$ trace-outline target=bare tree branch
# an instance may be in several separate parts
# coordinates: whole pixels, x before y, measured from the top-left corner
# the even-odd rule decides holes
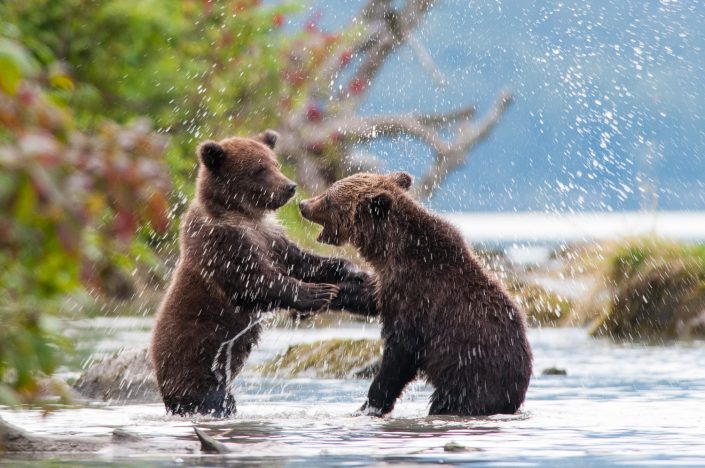
[[[428,0],[408,0],[401,10],[394,9],[390,0],[369,1],[363,13],[363,18],[373,25],[377,41],[367,52],[361,63],[348,83],[359,83],[367,90],[373,79],[377,74],[389,55],[401,46],[425,15],[433,2]],[[346,94],[345,97],[349,99],[360,100],[362,92],[355,95]]]
[[[430,75],[436,84],[440,86],[447,86],[448,81],[435,63],[432,56],[426,48],[417,38],[412,35],[410,35],[407,40],[408,45],[409,45],[419,61],[421,65]]]
[[[421,198],[428,198],[432,196],[434,190],[444,182],[451,172],[467,163],[468,153],[474,146],[484,140],[494,127],[512,100],[512,94],[508,91],[504,91],[500,95],[492,109],[479,124],[473,125],[468,122],[461,129],[453,143],[446,152],[437,152],[435,161],[414,187],[414,194]]]
[[[410,114],[371,116],[357,116],[340,121],[334,121],[329,124],[329,131],[335,132],[358,143],[382,137],[392,137],[402,135],[409,135],[417,137],[427,143],[438,153],[444,153],[449,151],[449,144],[445,142],[437,130],[459,122],[469,120],[475,113],[474,106],[464,108],[445,113],[423,114]]]
[[[416,117],[422,125],[438,126],[443,126],[455,121],[472,119],[476,113],[476,107],[472,105],[445,113],[425,114]]]
[[[297,178],[306,189],[315,191],[347,174],[346,161],[355,144],[367,142],[380,138],[391,138],[407,135],[422,141],[433,151],[433,161],[414,189],[414,193],[423,198],[430,197],[435,189],[446,180],[449,174],[466,163],[469,151],[490,133],[511,101],[511,93],[504,91],[492,108],[479,122],[472,122],[476,115],[476,107],[469,105],[441,113],[359,116],[359,108],[373,81],[391,54],[407,42],[416,53],[417,58],[435,80],[444,79],[427,50],[413,37],[413,33],[434,3],[430,0],[408,0],[396,9],[392,0],[369,0],[342,34],[347,38],[336,45],[308,82],[303,94],[311,103],[291,113],[280,125],[279,153],[297,167]],[[334,83],[342,76],[347,76],[344,83]]]

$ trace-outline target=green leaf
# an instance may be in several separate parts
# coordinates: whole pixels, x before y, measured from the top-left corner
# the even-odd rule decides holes
[[[14,215],[17,220],[27,223],[32,223],[36,215],[35,209],[37,198],[37,196],[32,186],[31,181],[27,178],[23,178],[21,185],[17,191],[14,207]]]
[[[10,95],[15,95],[20,82],[22,78],[34,74],[36,67],[33,61],[25,49],[15,42],[4,38],[0,38],[0,90]]]
[[[0,88],[3,92],[12,96],[15,95],[21,79],[21,72],[20,68],[16,62],[12,61],[10,57],[3,55],[0,51]]]
[[[0,405],[15,406],[19,406],[20,402],[16,394],[12,388],[6,384],[0,383]]]

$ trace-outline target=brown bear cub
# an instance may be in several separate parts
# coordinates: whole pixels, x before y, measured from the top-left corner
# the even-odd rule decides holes
[[[327,307],[348,307],[375,313],[373,300],[364,298],[366,276],[345,260],[320,257],[301,250],[287,238],[270,212],[282,206],[294,195],[296,185],[282,174],[273,151],[278,134],[268,131],[254,138],[228,138],[219,142],[207,141],[198,147],[199,166],[196,197],[182,218],[180,236],[180,260],[157,316],[150,350],[159,388],[168,412],[181,415],[196,413],[227,416],[235,412],[235,402],[231,392],[232,383],[259,337],[262,313],[280,307],[303,311],[314,311]],[[337,282],[345,292],[343,300],[337,300],[338,289]]]
[[[485,271],[458,231],[447,222],[424,209],[406,193],[411,184],[411,177],[405,173],[382,175],[360,173],[338,181],[320,196],[301,202],[300,209],[304,218],[324,226],[318,240],[335,246],[350,242],[376,270],[375,296],[383,327],[384,348],[381,368],[372,383],[362,411],[366,414],[380,416],[390,412],[405,386],[422,370],[434,388],[430,408],[431,415],[486,415],[516,412],[524,400],[532,369],[532,354],[527,339],[523,315],[498,282]]]

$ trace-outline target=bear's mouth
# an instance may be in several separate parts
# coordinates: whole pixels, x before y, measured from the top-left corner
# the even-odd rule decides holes
[[[321,243],[336,246],[340,246],[341,244],[339,236],[337,234],[331,234],[328,229],[324,226],[317,238],[317,241]]]
[[[300,203],[299,208],[300,212],[303,218],[308,221],[313,222],[314,222],[310,217],[310,215],[306,207],[301,204]]]
[[[265,202],[266,208],[275,210],[284,206],[287,202],[293,198],[294,194],[292,193],[279,193],[278,195],[270,194],[266,197]]]

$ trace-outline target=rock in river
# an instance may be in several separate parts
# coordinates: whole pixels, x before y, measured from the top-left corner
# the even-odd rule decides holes
[[[84,372],[74,385],[75,390],[82,396],[88,399],[105,401],[114,404],[141,403],[156,403],[161,401],[147,348],[127,348],[120,351],[95,363]]]

